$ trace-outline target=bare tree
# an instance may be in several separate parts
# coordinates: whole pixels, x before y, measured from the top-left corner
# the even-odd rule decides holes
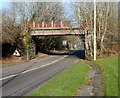
[[[33,16],[31,20],[34,21],[43,21],[47,22],[52,21],[58,21],[66,19],[64,17],[64,10],[63,5],[59,2],[37,2],[35,3],[34,4],[34,12]],[[43,47],[46,51],[48,48],[48,50],[52,49],[53,46],[54,48],[54,43],[55,45],[58,39],[61,41],[62,39],[61,37],[55,36],[50,36],[49,37],[47,36],[42,37],[40,36],[36,38],[43,43],[41,43],[41,47],[41,50]]]
[[[112,46],[111,42],[113,41],[109,40],[109,36],[111,35],[112,39],[113,37],[114,39],[117,34],[117,28],[115,26],[117,26],[117,23],[116,22],[112,23],[110,22],[118,20],[113,18],[113,12],[115,15],[115,11],[117,13],[115,9],[116,7],[116,3],[109,3],[104,2],[102,3],[98,2],[97,5],[97,12],[96,10],[97,18],[97,33],[96,31],[97,35],[97,51],[98,49],[97,55],[104,55],[102,54],[108,51],[106,48],[108,47],[108,42],[110,46],[111,44]],[[73,5],[76,21],[81,22],[83,23],[81,24],[84,24],[85,41],[85,43],[86,53],[88,57],[93,57],[93,27],[94,21],[93,23],[94,15],[93,6],[94,6],[92,2],[79,3],[77,2],[78,3],[73,3]],[[109,28],[111,27],[115,27],[116,28]],[[113,31],[114,30],[116,31]]]
[[[16,16],[14,12],[15,10],[11,8],[12,9],[8,10],[2,11],[2,42],[5,43],[9,43],[14,44],[21,31],[21,29],[20,25],[16,23]]]
[[[38,21],[51,21],[60,20],[64,17],[62,17],[64,13],[63,12],[63,7],[61,3],[59,2],[38,2],[35,4],[34,11],[36,12],[37,16],[38,17],[36,17]]]
[[[15,44],[16,41],[18,47],[23,48],[21,49],[26,51],[22,52],[25,54],[28,53],[30,40],[32,40],[32,36],[30,36],[30,29],[28,25],[31,20],[34,21],[55,21],[63,19],[63,6],[58,2],[53,3],[47,2],[11,2],[10,7],[9,9],[3,11],[2,16],[3,23],[2,24],[2,31],[3,43],[6,43]],[[57,37],[49,37],[50,40],[49,43],[51,46],[51,48],[54,41],[55,43],[56,38]],[[49,39],[46,37],[44,37],[44,39]],[[39,39],[43,40],[40,36]],[[18,43],[19,40],[19,45]],[[44,43],[44,41],[42,42]],[[45,44],[47,45],[49,44]],[[48,46],[44,46],[46,47]],[[46,43],[48,42],[45,42]]]
[[[73,3],[72,8],[73,6],[74,10],[75,16],[74,16],[77,22],[78,20],[78,23],[82,23],[84,26],[85,40],[85,44],[86,52],[87,56],[91,56],[92,58],[93,54],[92,52],[93,48],[93,17],[94,19],[93,14],[93,3],[80,3],[76,2],[78,3]]]
[[[117,3],[111,3],[109,2],[105,3],[98,3],[97,6],[97,40],[98,52],[99,50],[98,55],[101,55],[106,52],[111,52],[113,51],[112,48],[115,43],[114,43],[113,45],[113,39],[114,39],[114,42],[117,42],[117,40],[115,40],[116,39],[118,34],[117,35],[118,31],[117,33],[118,29],[117,31],[118,26],[116,25],[118,25],[117,22],[118,18],[117,20]]]

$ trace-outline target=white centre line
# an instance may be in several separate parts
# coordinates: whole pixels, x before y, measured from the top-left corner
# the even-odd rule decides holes
[[[45,67],[55,63],[65,58],[66,57],[68,57],[68,55],[67,55],[63,57],[50,63],[43,65],[39,67],[34,68],[21,72],[20,74],[23,74],[34,70],[39,69],[43,67]],[[16,75],[20,75],[19,74],[15,74],[13,75],[8,76],[1,78],[0,77],[0,81],[3,80],[13,77],[18,76]]]

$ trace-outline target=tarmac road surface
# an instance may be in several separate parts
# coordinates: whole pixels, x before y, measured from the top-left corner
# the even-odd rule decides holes
[[[58,74],[66,69],[78,61],[80,59],[77,56],[73,55],[73,51],[72,53],[67,52],[67,53],[60,55],[52,55],[48,57],[41,59],[39,59],[33,60],[24,64],[18,66],[14,66],[7,68],[3,69],[3,76],[0,80],[1,82],[2,80],[2,86],[1,84],[2,90],[2,96],[22,96],[28,93],[32,90],[39,86],[43,85],[45,83],[49,80],[54,77]],[[77,53],[76,51],[75,53]]]

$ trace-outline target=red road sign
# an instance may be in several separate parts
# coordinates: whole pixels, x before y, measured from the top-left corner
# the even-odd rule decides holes
[[[13,56],[20,56],[20,54],[18,50],[19,49],[16,49],[13,54]]]

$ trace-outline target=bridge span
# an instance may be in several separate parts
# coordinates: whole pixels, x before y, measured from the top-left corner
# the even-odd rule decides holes
[[[39,21],[41,22],[33,22],[29,24],[29,26],[31,29],[30,35],[36,36],[37,35],[46,36],[55,35],[53,36],[64,35],[80,35],[82,34],[83,36],[84,32],[83,25],[79,23],[74,23],[70,21],[47,21],[49,22],[43,21]]]

